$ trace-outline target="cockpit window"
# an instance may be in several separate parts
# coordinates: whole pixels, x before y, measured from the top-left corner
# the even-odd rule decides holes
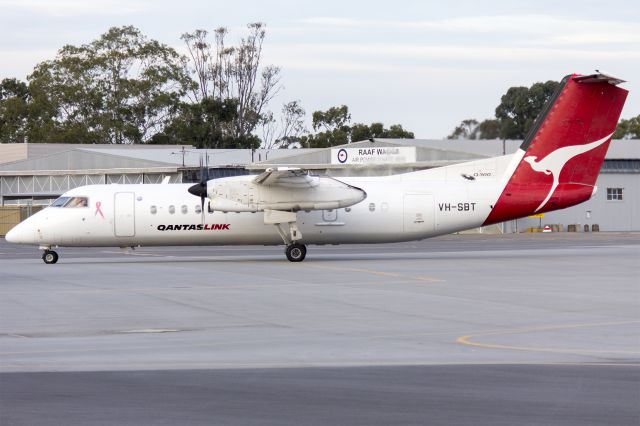
[[[54,201],[51,205],[50,207],[63,207],[70,199],[70,197],[60,197]]]
[[[54,201],[51,205],[51,207],[60,207],[71,208],[88,207],[88,197],[75,196],[77,197],[60,197]]]
[[[82,207],[87,207],[88,205],[88,201],[87,197],[72,197],[70,201],[63,207],[69,207],[73,208]]]

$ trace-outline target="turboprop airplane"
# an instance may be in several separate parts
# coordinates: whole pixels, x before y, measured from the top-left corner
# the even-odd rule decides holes
[[[391,176],[335,178],[314,175],[296,168],[274,168],[256,176],[240,176],[208,180],[206,175],[196,184],[89,185],[68,191],[46,208],[14,227],[6,236],[8,242],[38,245],[45,263],[57,263],[58,255],[52,248],[60,246],[106,246],[119,247],[191,245],[286,245],[286,257],[293,262],[303,261],[309,244],[381,243],[417,240],[569,207],[590,199],[596,191],[595,183],[628,92],[618,86],[623,80],[598,72],[592,75],[568,75],[544,108],[517,152],[513,154]]]

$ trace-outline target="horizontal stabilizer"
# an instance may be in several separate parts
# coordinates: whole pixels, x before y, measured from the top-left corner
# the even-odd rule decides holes
[[[596,74],[588,75],[584,75],[574,76],[573,79],[574,81],[582,83],[589,83],[606,82],[613,85],[617,85],[626,82],[626,81],[616,77],[600,72],[596,69],[597,73]]]

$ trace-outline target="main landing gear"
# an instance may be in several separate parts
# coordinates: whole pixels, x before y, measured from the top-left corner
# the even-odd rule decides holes
[[[304,260],[306,256],[306,245],[296,242],[302,239],[302,235],[297,225],[297,217],[295,212],[269,210],[265,210],[264,224],[274,224],[286,247],[285,252],[287,259],[292,262],[300,262]]]
[[[287,259],[292,262],[299,262],[303,261],[306,255],[306,246],[302,244],[296,243],[292,243],[287,246],[285,251]]]
[[[58,260],[58,254],[54,251],[47,249],[43,251],[42,257],[43,261],[47,264],[55,264]]]

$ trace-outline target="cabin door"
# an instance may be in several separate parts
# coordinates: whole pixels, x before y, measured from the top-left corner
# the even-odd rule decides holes
[[[404,232],[409,233],[419,233],[434,232],[435,218],[434,199],[432,194],[404,194],[404,218],[403,222],[404,228]]]
[[[132,192],[121,192],[115,193],[114,206],[114,231],[116,237],[133,237],[135,234],[135,207],[134,200],[135,194]]]

